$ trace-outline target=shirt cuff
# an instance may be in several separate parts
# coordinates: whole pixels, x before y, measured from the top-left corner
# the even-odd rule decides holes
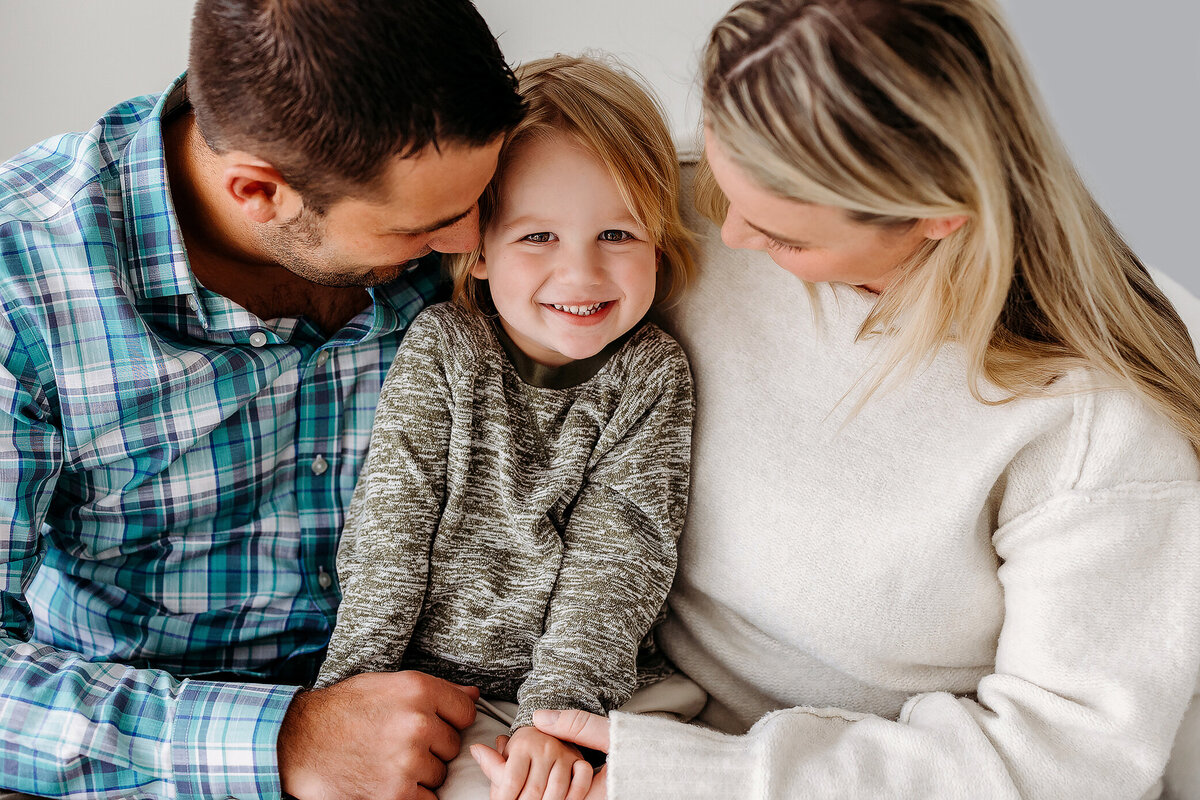
[[[757,782],[747,754],[746,737],[732,735],[658,716],[613,712],[610,716],[610,747],[608,756],[607,800],[650,800],[719,798],[752,796]]]
[[[276,749],[278,735],[286,710],[301,687],[184,680],[180,686],[171,740],[173,768],[178,800],[198,800],[202,798],[234,798],[281,797],[281,788]]]

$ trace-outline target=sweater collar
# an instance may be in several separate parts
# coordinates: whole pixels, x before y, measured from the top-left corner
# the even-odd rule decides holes
[[[498,317],[490,317],[491,327],[499,343],[522,381],[532,387],[558,390],[572,388],[586,382],[595,376],[624,345],[645,323],[641,322],[609,344],[597,354],[588,358],[569,362],[557,367],[547,366],[532,359],[515,344],[503,329]]]

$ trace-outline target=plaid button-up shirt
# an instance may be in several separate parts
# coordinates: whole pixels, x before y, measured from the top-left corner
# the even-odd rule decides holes
[[[436,259],[426,259],[392,284],[372,290],[372,304],[329,339],[304,318],[263,320],[195,282],[168,192],[161,121],[185,100],[181,76],[161,96],[135,99],[111,109],[89,132],[50,138],[0,166],[0,542],[3,664],[0,668],[0,786],[40,795],[187,798],[269,796],[280,793],[274,742],[296,685],[312,679],[335,619],[339,595],[333,573],[337,537],[367,445],[379,388],[410,319],[442,289]]]

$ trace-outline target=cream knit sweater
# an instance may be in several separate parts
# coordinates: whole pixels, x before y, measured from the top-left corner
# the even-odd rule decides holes
[[[712,697],[700,720],[726,733],[654,718],[613,714],[609,785],[610,800],[681,798],[1049,798],[1138,800],[1155,786],[1196,679],[1200,652],[1200,465],[1187,442],[1134,397],[1113,389],[988,407],[968,395],[962,354],[949,347],[917,378],[871,400],[854,419],[846,418],[853,402],[838,403],[868,365],[873,345],[853,340],[875,297],[845,285],[818,286],[819,325],[803,283],[761,255],[725,250],[710,227],[700,282],[673,311],[668,325],[692,358],[697,394],[691,501],[662,646]]]

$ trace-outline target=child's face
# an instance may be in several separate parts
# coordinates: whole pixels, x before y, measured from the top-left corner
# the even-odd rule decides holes
[[[645,230],[634,221],[605,165],[566,135],[522,141],[511,154],[499,189],[499,208],[483,237],[483,257],[471,274],[488,281],[491,297],[507,334],[527,356],[551,367],[593,356],[640,321],[653,303],[656,287],[657,253]]]

